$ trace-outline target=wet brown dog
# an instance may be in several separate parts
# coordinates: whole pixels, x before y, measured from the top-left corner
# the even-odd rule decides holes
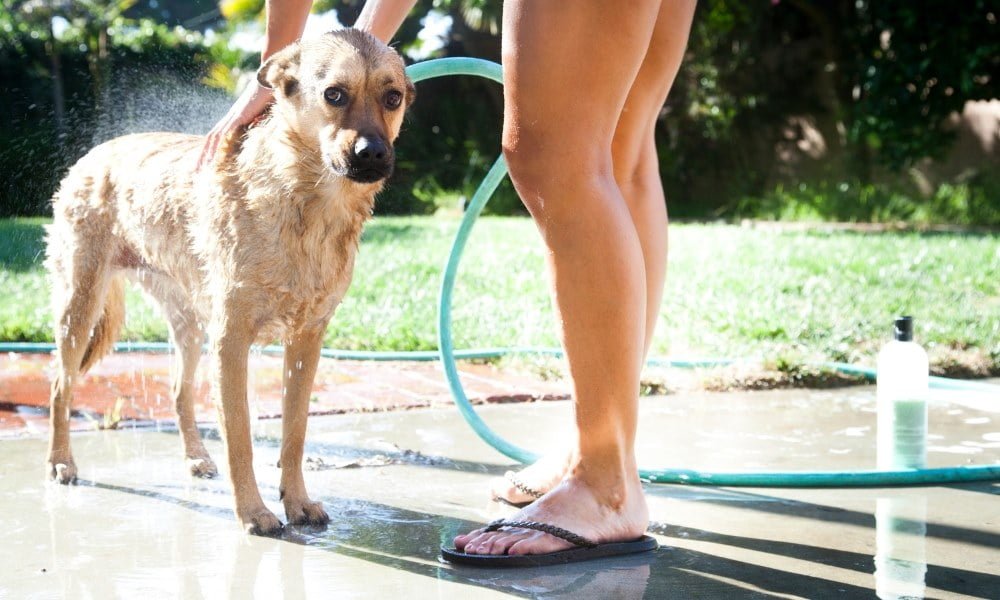
[[[308,499],[301,468],[309,397],[327,324],[349,285],[363,224],[371,215],[374,197],[393,168],[393,145],[414,92],[399,55],[371,36],[349,28],[297,43],[271,57],[257,73],[260,84],[274,89],[276,100],[267,119],[230,145],[218,166],[196,173],[194,169],[204,138],[163,132],[120,137],[95,148],[71,168],[53,199],[54,220],[48,235],[47,265],[51,277],[59,370],[52,387],[48,476],[64,484],[75,482],[77,471],[71,452],[68,428],[73,382],[112,348],[124,317],[122,277],[136,281],[161,306],[177,349],[173,392],[185,454],[194,475],[212,477],[217,471],[203,444],[192,415],[194,374],[207,332],[214,361],[210,372],[233,486],[237,519],[250,533],[278,533],[283,524],[263,503],[254,476],[247,394],[247,362],[251,343],[281,339],[285,346],[280,495],[290,524],[322,524],[330,520],[320,503]]]

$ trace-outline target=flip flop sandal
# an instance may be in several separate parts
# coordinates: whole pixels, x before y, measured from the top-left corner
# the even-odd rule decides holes
[[[529,487],[521,481],[513,471],[507,471],[504,476],[516,489],[526,495],[530,496],[533,499],[525,502],[514,502],[498,496],[493,498],[493,501],[517,508],[523,508],[529,505],[535,500],[541,498],[544,494]]]
[[[608,557],[619,556],[655,550],[659,545],[654,538],[644,535],[635,540],[623,542],[596,543],[567,530],[548,524],[530,521],[509,521],[501,519],[487,525],[485,532],[496,531],[504,527],[531,529],[540,531],[574,544],[577,547],[545,554],[509,555],[467,554],[452,548],[441,548],[442,559],[455,564],[493,568],[535,567],[570,563]]]

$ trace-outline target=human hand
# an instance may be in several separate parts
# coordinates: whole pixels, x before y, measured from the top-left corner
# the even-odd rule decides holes
[[[198,159],[196,170],[200,170],[204,166],[214,161],[220,144],[240,127],[248,124],[255,120],[274,99],[272,90],[261,86],[255,82],[251,82],[227,113],[213,128],[207,136]]]

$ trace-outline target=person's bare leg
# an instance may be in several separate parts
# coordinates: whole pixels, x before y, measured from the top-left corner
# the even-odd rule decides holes
[[[680,65],[686,45],[695,7],[694,0],[662,3],[648,50],[630,90],[617,124],[612,144],[612,159],[616,181],[626,202],[642,248],[646,286],[646,306],[644,358],[648,355],[659,313],[666,274],[667,252],[667,211],[660,177],[654,136],[655,124]],[[532,465],[491,482],[491,496],[515,503],[531,502],[538,497],[527,490],[544,494],[557,485],[569,471],[574,460],[575,449],[571,446],[564,451],[547,455]]]
[[[639,377],[645,340],[646,291],[642,248],[628,208],[615,181],[611,151],[617,121],[650,42],[659,8],[658,0],[632,3],[627,11],[603,2],[575,2],[570,10],[560,2],[537,0],[509,1],[504,6],[503,56],[505,68],[505,97],[504,148],[514,186],[531,213],[548,248],[555,300],[574,390],[579,445],[569,475],[548,494],[520,512],[514,519],[543,522],[565,528],[596,542],[631,540],[642,535],[649,522],[634,455]],[[571,547],[570,543],[539,531],[507,529],[494,532],[475,531],[455,538],[456,549],[469,553],[528,554],[551,552]]]
[[[642,247],[645,267],[647,298],[644,357],[648,356],[659,314],[667,270],[668,236],[667,231],[668,219],[655,142],[655,125],[682,62],[696,5],[695,0],[672,0],[662,3],[648,51],[619,118],[612,145],[615,178],[627,204]]]

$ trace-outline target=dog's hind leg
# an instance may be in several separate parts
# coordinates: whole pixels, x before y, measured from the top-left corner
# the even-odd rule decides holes
[[[184,448],[185,459],[192,475],[205,478],[215,477],[219,471],[204,446],[194,416],[195,377],[205,337],[205,333],[183,290],[172,280],[162,275],[134,271],[132,277],[160,307],[168,323],[171,339],[176,349],[171,375],[172,383],[172,398],[174,402],[178,425]]]
[[[49,447],[46,467],[47,477],[63,484],[75,483],[77,470],[71,451],[69,431],[73,386],[77,378],[110,348],[123,318],[121,280],[112,281],[110,269],[112,241],[107,236],[95,235],[89,238],[80,232],[69,230],[58,219],[49,233],[48,264],[52,286],[52,303],[55,319],[57,374],[51,386]]]
[[[170,321],[171,336],[177,348],[172,385],[172,390],[179,428],[183,442],[186,462],[193,476],[205,478],[217,477],[218,469],[205,448],[194,417],[195,374],[202,350],[204,339],[204,333],[192,311],[184,314],[177,314]]]
[[[282,406],[282,429],[283,433],[280,459],[281,475],[280,491],[289,523],[296,524],[325,525],[330,520],[320,501],[310,501],[306,491],[302,471],[302,461],[308,414],[310,395],[317,368],[325,326],[313,330],[295,333],[285,347],[283,383],[284,391]]]
[[[250,346],[255,336],[246,320],[252,319],[246,306],[234,306],[234,304],[217,310],[210,328],[213,350],[213,382],[215,386],[216,401],[219,411],[222,436],[226,449],[229,469],[235,501],[235,510],[238,520],[248,533],[260,535],[277,535],[283,528],[282,523],[265,505],[260,495],[253,469],[253,453],[247,392],[247,372]]]

